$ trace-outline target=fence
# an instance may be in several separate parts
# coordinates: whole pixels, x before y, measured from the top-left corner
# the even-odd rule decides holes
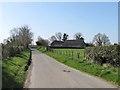
[[[101,46],[95,47],[90,47],[83,49],[52,49],[51,51],[56,54],[60,55],[64,57],[65,56],[71,58],[69,59],[81,60],[85,59],[95,63],[98,64],[103,65],[105,64],[109,66],[110,64],[110,66],[114,66],[115,67],[120,66],[119,64],[120,62],[120,45],[112,45],[108,46],[103,46],[99,47]]]
[[[82,59],[86,56],[85,55],[84,49],[53,49],[50,51],[56,54],[68,57],[72,59],[76,59],[77,60]]]

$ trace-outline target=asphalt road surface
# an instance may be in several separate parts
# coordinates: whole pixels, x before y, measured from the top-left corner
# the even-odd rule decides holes
[[[32,66],[31,73],[29,73],[29,78],[27,78],[29,82],[28,88],[114,88],[116,87],[107,82],[101,79],[90,75],[79,71],[69,67],[61,63],[46,55],[36,50],[32,51],[33,55],[32,56]]]

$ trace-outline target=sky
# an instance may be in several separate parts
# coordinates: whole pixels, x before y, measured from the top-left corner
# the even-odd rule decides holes
[[[36,41],[37,37],[40,36],[46,39],[50,38],[53,35],[58,32],[65,33],[66,33],[69,35],[69,39],[73,39],[73,35],[78,32],[81,32],[85,40],[85,42],[90,42],[92,41],[94,36],[99,33],[106,34],[109,38],[112,44],[113,43],[117,43],[118,41],[118,3],[116,2],[4,2],[0,3],[0,43],[4,41],[2,40],[5,39],[10,36],[10,30],[12,30],[14,28],[20,27],[26,25],[28,25],[31,29],[31,30],[34,34],[34,41]]]

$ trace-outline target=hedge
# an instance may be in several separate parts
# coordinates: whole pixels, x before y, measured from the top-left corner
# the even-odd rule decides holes
[[[90,47],[86,47],[85,50],[85,56],[87,60],[91,60],[95,63],[102,65],[104,64],[102,63],[106,63],[115,67],[119,66],[119,61],[120,63],[119,59],[120,61],[120,45],[112,45],[108,46],[102,46]]]
[[[23,51],[24,47],[22,46],[2,46],[2,59],[6,59],[8,57],[14,56],[14,55],[22,53],[20,52]]]

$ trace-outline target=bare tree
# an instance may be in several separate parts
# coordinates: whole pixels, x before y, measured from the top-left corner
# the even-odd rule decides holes
[[[55,41],[59,41],[63,40],[64,41],[68,39],[68,35],[65,33],[64,32],[63,36],[61,32],[59,32],[57,33],[49,38],[49,39],[51,42]]]
[[[26,25],[24,26],[23,26],[19,28],[15,28],[12,30],[11,31],[11,40],[15,42],[11,42],[14,43],[14,45],[27,47],[29,43],[30,45],[32,41],[33,33],[29,30],[32,30]]]
[[[13,46],[21,46],[21,41],[20,43],[21,39],[20,41],[19,30],[19,28],[15,28],[11,30],[10,35],[12,41],[11,41]]]
[[[107,45],[111,44],[110,43],[110,41],[108,37],[104,34],[99,33],[95,35],[93,39],[93,43],[98,46]]]
[[[38,40],[36,42],[37,45],[40,46],[48,46],[49,44],[49,40],[45,39],[41,38],[43,37],[38,36]]]
[[[39,35],[36,42],[36,43],[38,46],[42,46],[42,42],[43,40]]]
[[[33,33],[29,31],[32,30],[26,25],[24,26],[19,28],[19,34],[22,45],[27,46],[30,44],[31,44],[32,40]]]
[[[15,28],[11,30],[10,35],[11,33],[10,37],[9,37],[5,40],[4,41],[3,45],[2,43],[3,53],[2,51],[3,55],[3,58],[8,58],[6,57],[14,56],[16,54],[20,54],[20,53],[23,49],[28,48],[28,46],[32,41],[32,39],[33,33],[31,32],[29,27],[25,25],[25,26],[19,28]]]
[[[44,39],[40,36],[38,36],[37,41],[42,41]]]
[[[82,34],[79,32],[75,34],[74,37],[77,41],[78,40],[82,38]]]
[[[109,37],[104,34],[102,36],[103,45],[109,45],[110,43]]]
[[[50,37],[50,41],[52,41],[52,42],[57,40],[57,39],[54,35]]]
[[[62,40],[64,41],[68,39],[68,36],[65,32],[63,35],[63,39]]]
[[[44,46],[49,46],[50,42],[48,39],[44,39],[45,43],[44,42]]]
[[[61,41],[62,37],[62,33],[60,32],[56,33],[55,35],[58,41]]]

